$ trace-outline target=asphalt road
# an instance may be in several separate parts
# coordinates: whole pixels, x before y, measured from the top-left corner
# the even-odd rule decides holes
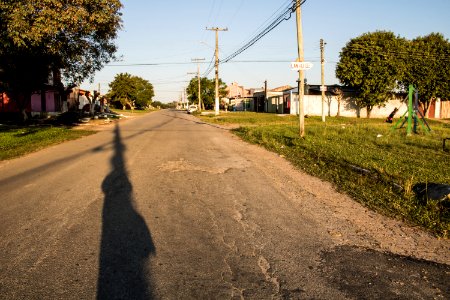
[[[445,257],[435,262],[381,250],[382,246],[371,241],[364,232],[343,238],[345,231],[332,231],[346,222],[349,233],[355,225],[345,219],[339,221],[313,192],[308,192],[285,167],[278,167],[282,158],[242,142],[225,130],[202,122],[182,112],[165,110],[116,124],[92,136],[58,145],[0,165],[0,299],[421,299],[450,299],[450,268]],[[438,247],[447,249],[448,243]]]

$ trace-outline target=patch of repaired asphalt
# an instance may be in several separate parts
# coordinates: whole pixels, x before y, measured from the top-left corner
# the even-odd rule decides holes
[[[381,252],[370,249],[344,245],[335,247],[329,251],[323,252],[321,257],[322,261],[320,268],[329,284],[337,288],[351,298],[362,299],[450,299],[450,266],[446,265],[394,254]]]

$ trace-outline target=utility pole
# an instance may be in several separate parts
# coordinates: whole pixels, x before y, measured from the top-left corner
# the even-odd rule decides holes
[[[181,106],[181,109],[185,108],[182,106],[184,105],[183,102],[182,92],[180,93],[180,97],[179,100],[180,98],[179,102]]]
[[[300,137],[304,137],[305,133],[304,122],[304,106],[303,102],[304,94],[304,71],[300,69],[299,72],[299,85],[298,89],[299,95],[299,131]],[[301,0],[296,0],[296,20],[297,30],[298,52],[298,62],[304,62],[303,41],[302,27],[301,12]]]
[[[194,61],[192,62],[197,62],[197,70],[198,88],[198,109],[201,113],[202,107],[201,92],[201,86],[200,69],[200,62],[205,60],[205,58],[195,58],[190,60]]]
[[[264,109],[267,113],[268,111],[268,93],[267,84],[267,80],[265,80],[264,83]]]
[[[219,115],[219,89],[218,85],[219,77],[219,53],[218,32],[221,31],[228,31],[228,29],[226,28],[213,27],[211,28],[206,28],[206,30],[215,31],[215,115]]]
[[[324,70],[325,59],[324,58],[324,45],[327,43],[324,43],[323,39],[320,39],[321,60],[321,85],[322,103],[322,122],[325,122],[325,97]]]

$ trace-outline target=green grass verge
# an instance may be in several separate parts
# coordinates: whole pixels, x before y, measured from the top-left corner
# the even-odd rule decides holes
[[[0,125],[0,160],[6,160],[18,157],[41,149],[49,146],[78,138],[95,133],[95,131],[79,130],[70,129],[69,127],[35,126],[10,126]]]
[[[407,138],[405,129],[392,129],[393,125],[378,119],[328,118],[325,124],[320,118],[312,117],[305,120],[306,135],[303,139],[299,137],[298,116],[279,116],[272,114],[241,113],[225,113],[218,116],[200,116],[205,121],[218,124],[239,124],[239,128],[232,131],[246,141],[260,145],[285,157],[296,166],[310,174],[334,183],[337,189],[345,192],[366,206],[387,215],[402,219],[423,227],[442,237],[448,238],[450,223],[449,202],[416,199],[411,189],[415,183],[423,182],[450,183],[450,154],[442,150],[442,137],[450,137],[450,124],[430,121],[431,133],[420,132]]]

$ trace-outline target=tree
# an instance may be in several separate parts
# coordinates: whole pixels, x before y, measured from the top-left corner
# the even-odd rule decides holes
[[[176,101],[169,103],[163,103],[159,101],[154,101],[152,104],[153,107],[159,108],[161,109],[174,108],[176,107],[178,102]]]
[[[446,99],[450,99],[450,43],[440,33],[433,33],[426,36],[416,38],[409,43],[408,51],[405,59],[407,62],[407,70],[403,79],[405,86],[412,84],[418,90],[419,96],[419,100],[423,108],[426,116],[432,100],[438,97]]]
[[[116,47],[113,42],[121,25],[121,15],[120,10],[123,4],[118,0],[104,0],[100,1],[82,0],[73,1],[57,0],[2,0],[0,4],[0,88],[9,94],[12,100],[17,102],[23,114],[30,100],[30,93],[44,89],[50,74],[61,74],[66,83],[79,83],[87,78],[92,78],[94,72],[101,69],[104,65],[114,58]],[[63,89],[60,76],[53,76],[59,81],[55,84]]]
[[[136,88],[136,98],[135,102],[137,107],[142,108],[147,108],[152,103],[152,99],[154,96],[154,92],[153,85],[148,81],[142,78],[138,77],[134,77]]]
[[[202,101],[206,109],[213,109],[215,101],[215,79],[209,79],[205,77],[200,78],[201,88],[201,95]],[[192,103],[198,103],[198,80],[195,76],[190,82],[187,88],[188,99]],[[226,88],[226,84],[219,78],[219,98],[225,97],[227,95]]]
[[[117,102],[121,104],[124,110],[127,105],[134,109],[135,104],[138,107],[148,107],[149,104],[151,104],[154,93],[152,84],[143,78],[126,73],[121,73],[116,75],[113,81],[109,84],[110,90],[108,96],[111,100],[112,103]]]
[[[340,54],[340,60],[337,65],[336,72],[336,76],[344,85],[352,87],[358,90],[355,100],[357,105],[361,108],[367,108],[367,116],[369,119],[373,107],[382,105],[390,99],[395,88],[398,87],[398,81],[402,76],[405,69],[405,63],[400,54],[405,53],[406,45],[406,40],[395,36],[392,32],[378,31],[373,33],[367,33],[360,36],[349,41]]]
[[[337,109],[337,117],[340,117],[340,111],[341,103],[344,97],[344,93],[343,90],[338,87],[337,87],[333,89],[333,93],[335,94],[335,97],[337,101],[338,106]]]

